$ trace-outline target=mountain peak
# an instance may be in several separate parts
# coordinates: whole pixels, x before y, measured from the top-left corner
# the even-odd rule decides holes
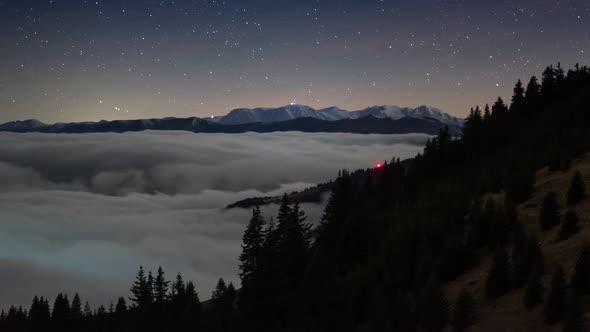
[[[368,107],[362,110],[349,112],[336,106],[329,107],[317,110],[309,106],[293,103],[276,108],[256,108],[252,109],[244,108],[234,109],[225,116],[211,118],[210,121],[228,125],[237,125],[256,122],[265,123],[286,121],[304,117],[307,117],[330,121],[349,119],[356,119],[369,116],[380,118],[390,118],[394,120],[398,120],[407,117],[438,121],[449,126],[462,126],[463,120],[442,112],[438,109],[430,106],[423,105],[416,108],[385,105]]]

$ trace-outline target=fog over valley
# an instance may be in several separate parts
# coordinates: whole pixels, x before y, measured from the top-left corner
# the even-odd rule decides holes
[[[148,131],[139,133],[109,134],[0,134],[0,259],[1,281],[5,286],[0,291],[0,307],[15,304],[29,305],[30,299],[36,294],[52,297],[58,292],[78,292],[93,305],[106,304],[127,292],[139,265],[155,271],[161,264],[170,279],[179,271],[186,278],[195,281],[201,300],[208,299],[219,276],[238,285],[238,259],[242,234],[251,212],[241,209],[224,210],[227,204],[249,197],[275,195],[302,189],[334,178],[339,169],[367,168],[393,157],[407,158],[419,153],[429,136],[421,134],[398,135],[315,134],[294,132],[261,134],[197,134],[171,131],[163,132]],[[319,221],[323,206],[319,204],[304,204],[303,208],[313,223]],[[276,214],[277,206],[267,206],[262,209],[266,217]]]

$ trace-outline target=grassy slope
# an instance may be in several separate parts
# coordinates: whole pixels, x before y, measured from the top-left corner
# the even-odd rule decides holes
[[[519,215],[529,234],[536,234],[541,244],[545,259],[545,275],[543,283],[547,291],[549,287],[551,276],[557,264],[562,264],[569,283],[578,253],[584,244],[590,242],[590,201],[588,197],[575,208],[580,218],[580,232],[566,240],[557,241],[559,226],[543,234],[540,230],[538,219],[539,210],[544,194],[551,190],[558,194],[563,216],[566,211],[566,195],[572,176],[576,170],[580,170],[588,187],[590,187],[590,155],[588,154],[574,161],[572,168],[566,172],[550,172],[545,168],[537,173],[536,183],[532,197],[518,207]],[[447,286],[447,295],[452,306],[462,288],[467,289],[475,296],[478,306],[478,321],[471,331],[561,331],[561,324],[550,327],[543,323],[542,305],[531,311],[526,310],[522,302],[524,288],[512,291],[505,295],[493,300],[485,298],[485,282],[492,257],[488,255],[477,267],[467,272]],[[586,312],[590,307],[586,298]],[[590,321],[588,313],[585,318]],[[500,199],[501,195],[493,195]]]

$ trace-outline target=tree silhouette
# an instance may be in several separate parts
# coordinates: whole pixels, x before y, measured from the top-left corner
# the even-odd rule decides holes
[[[570,186],[567,193],[567,202],[569,206],[573,206],[579,203],[585,196],[585,184],[582,176],[580,172],[577,170],[572,178]]]
[[[490,298],[494,298],[502,295],[511,289],[511,268],[506,251],[502,248],[498,248],[495,252],[492,263],[490,267],[486,281],[486,295]]]
[[[551,283],[551,288],[544,307],[544,318],[546,323],[552,325],[562,320],[565,312],[566,303],[567,305],[565,278],[563,270],[560,266],[554,272]]]
[[[46,329],[50,321],[51,317],[49,302],[42,297],[39,298],[36,294],[30,307],[29,314],[29,319],[32,330],[37,331],[41,331],[44,329]]]
[[[590,244],[586,244],[581,250],[577,258],[574,270],[572,277],[571,284],[574,291],[578,294],[590,294]]]
[[[158,267],[157,275],[154,281],[153,297],[154,297],[155,302],[159,303],[163,303],[166,299],[168,291],[169,283],[170,282],[165,279],[164,271],[163,270],[160,265],[160,267]]]
[[[183,279],[180,273],[178,273],[172,287],[170,297],[173,302],[182,302],[184,298],[186,293],[184,280]]]
[[[525,96],[525,104],[526,102],[528,108],[532,111],[537,111],[533,109],[537,107],[538,107],[538,102],[539,104],[541,86],[538,82],[537,78],[533,75],[527,85]]]
[[[542,230],[548,230],[560,223],[561,216],[560,212],[560,208],[558,203],[556,194],[553,192],[548,192],[545,196],[542,202],[539,218],[539,222],[541,226]]]
[[[93,315],[93,314],[92,310],[88,301],[86,301],[84,307],[83,314],[84,318],[89,319],[91,319]]]
[[[474,298],[468,291],[464,290],[459,294],[453,313],[453,318],[452,323],[454,331],[465,331],[474,324],[476,317],[476,304]]]
[[[133,284],[131,290],[132,296],[130,299],[134,305],[141,308],[148,305],[152,303],[152,290],[149,281],[148,277],[146,277],[145,272],[142,265],[140,267],[137,274],[136,279]]]
[[[432,280],[427,286],[422,293],[419,304],[420,320],[420,325],[424,331],[440,331],[448,325],[449,321],[449,307],[447,299],[443,291],[438,283]]]
[[[117,301],[117,303],[115,307],[115,313],[119,315],[122,315],[126,313],[128,308],[124,297],[119,297]]]
[[[510,107],[510,111],[513,112],[519,112],[523,109],[525,101],[525,90],[523,87],[521,80],[519,79],[517,82],[513,91],[512,102]]]
[[[214,301],[219,300],[223,300],[227,292],[227,286],[223,278],[220,278],[217,283],[215,288],[213,291],[211,298]]]
[[[568,210],[565,216],[558,236],[562,239],[566,239],[572,235],[578,232],[579,228],[579,219],[577,213],[573,210]]]
[[[53,306],[51,319],[53,324],[54,328],[58,330],[63,330],[67,328],[70,317],[71,312],[70,303],[66,294],[59,293],[55,299]]]
[[[544,260],[542,251],[537,239],[533,237],[519,239],[514,242],[512,255],[513,275],[513,286],[516,288],[520,288],[529,282],[533,273],[542,275],[544,270]]]
[[[588,328],[584,316],[583,303],[579,298],[575,297],[570,301],[570,304],[568,306],[568,313],[563,328],[562,332],[587,332]]]
[[[242,237],[242,252],[239,257],[240,263],[240,276],[243,285],[247,285],[251,281],[258,269],[259,261],[264,241],[264,233],[265,221],[261,213],[259,206],[256,206],[253,210],[253,215]]]
[[[526,308],[530,310],[534,309],[536,307],[543,302],[543,296],[544,288],[541,282],[541,276],[537,273],[531,274],[531,276],[526,286],[525,292],[523,298],[523,303]]]
[[[299,204],[295,203],[292,208],[289,202],[288,197],[284,194],[277,218],[278,254],[280,255],[279,274],[281,278],[287,282],[292,287],[296,282],[303,275],[306,263],[309,246],[308,234],[310,226],[305,223],[306,216],[300,209]]]
[[[555,91],[556,81],[556,74],[555,70],[552,65],[546,68],[542,74],[541,92],[545,100],[552,98]]]
[[[82,318],[83,316],[82,307],[82,303],[79,294],[76,292],[73,299],[71,303],[71,315],[72,319],[78,320]]]

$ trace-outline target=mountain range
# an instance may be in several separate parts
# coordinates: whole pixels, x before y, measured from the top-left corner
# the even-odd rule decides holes
[[[435,120],[450,126],[462,126],[463,120],[449,115],[435,108],[427,106],[422,106],[415,108],[392,106],[375,106],[360,110],[350,112],[336,107],[332,107],[316,110],[308,106],[295,104],[285,106],[276,108],[260,108],[250,109],[242,108],[232,110],[228,115],[210,118],[210,121],[222,124],[230,125],[234,125],[260,122],[265,123],[286,121],[298,118],[306,117],[329,121],[349,119],[357,119],[369,116],[377,118],[389,118],[393,120],[398,120],[407,117],[419,119],[426,119]]]
[[[198,133],[232,133],[289,131],[317,132],[340,132],[370,134],[393,134],[416,133],[436,134],[441,129],[447,126],[452,135],[461,135],[463,120],[442,112],[435,108],[424,106],[416,108],[403,108],[395,106],[376,106],[357,111],[350,112],[334,107],[317,110],[307,106],[293,104],[277,108],[236,109],[224,116],[205,118],[172,118],[124,120],[46,124],[36,120],[12,121],[0,125],[0,131],[15,132],[74,133],[111,132],[122,132],[152,130],[180,130]]]

